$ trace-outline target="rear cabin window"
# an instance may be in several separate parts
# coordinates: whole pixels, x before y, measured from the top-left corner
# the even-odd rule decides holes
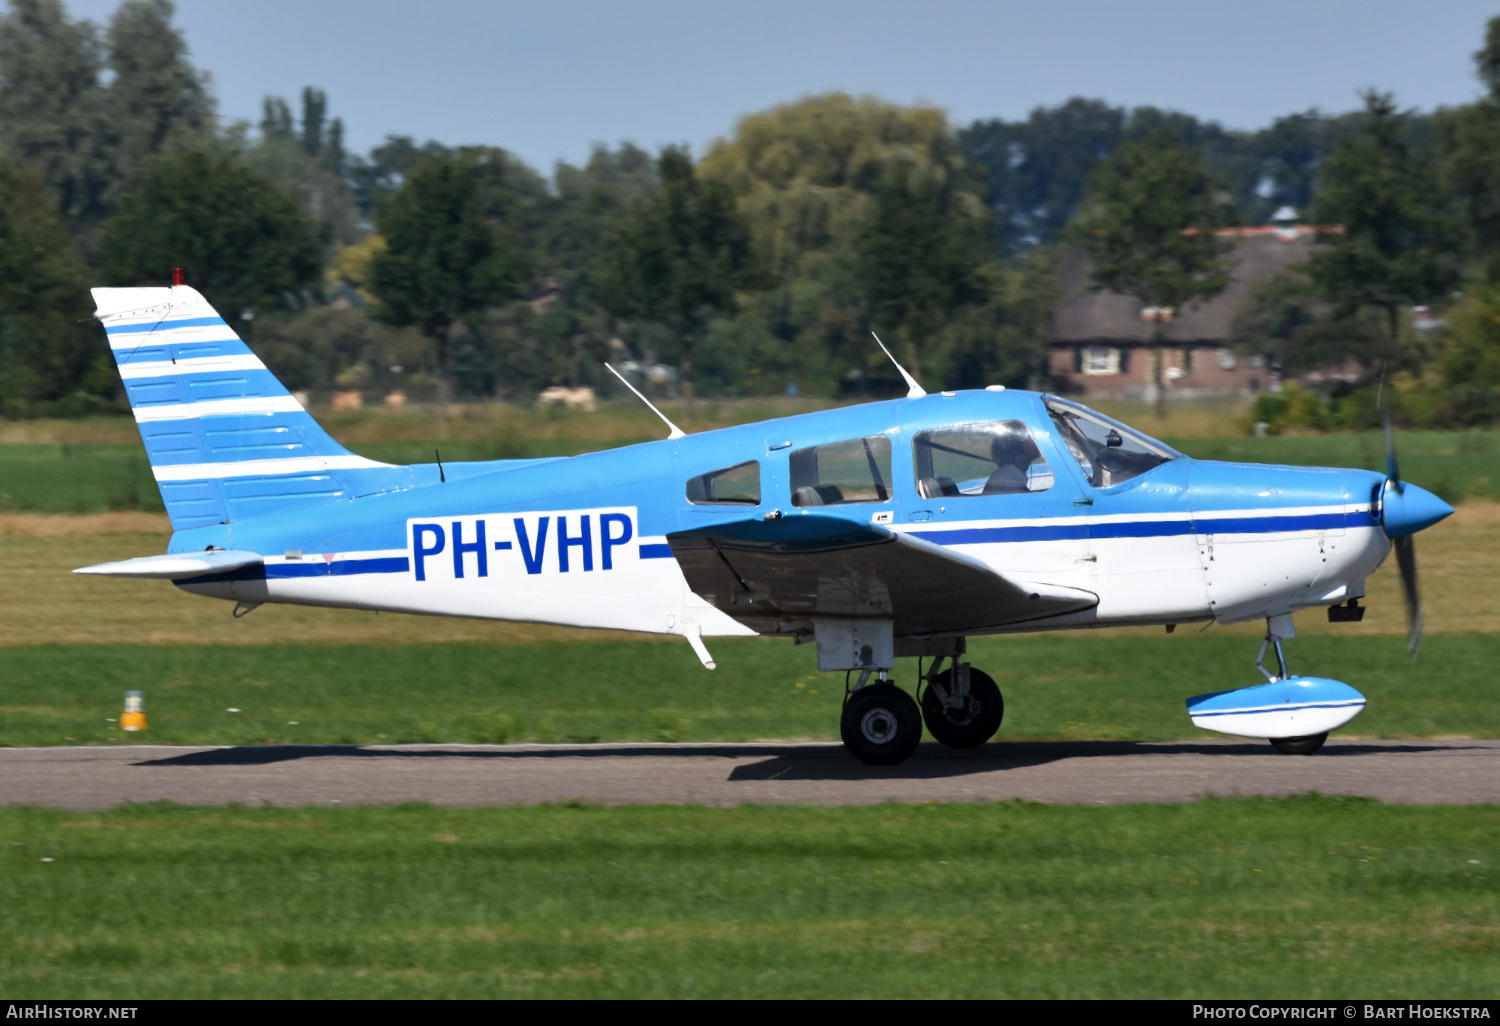
[[[891,494],[891,444],[888,436],[879,435],[831,443],[793,451],[790,455],[790,482],[793,505],[799,507],[827,506],[854,503],[889,501]]]
[[[1043,491],[1052,487],[1054,479],[1050,466],[1041,455],[1029,429],[1022,421],[1008,421],[964,425],[918,432],[913,439],[915,475],[918,493],[924,498],[1000,495]]]
[[[688,479],[686,487],[686,496],[689,502],[696,505],[734,505],[757,506],[761,501],[760,465],[757,461],[750,461]]]

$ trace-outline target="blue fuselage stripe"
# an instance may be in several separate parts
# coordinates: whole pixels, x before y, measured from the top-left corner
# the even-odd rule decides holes
[[[1122,522],[1095,522],[1087,524],[1038,524],[1018,526],[915,531],[909,533],[914,537],[941,545],[1007,543],[1095,538],[1139,538],[1199,534],[1273,533],[1374,526],[1376,522],[1366,510],[1355,513],[1337,513],[1239,518],[1154,520]]]
[[[316,562],[310,560],[304,563],[260,564],[222,573],[186,579],[178,583],[191,584],[206,582],[264,580],[376,574],[407,573],[410,566],[409,559],[403,556],[337,560],[326,562],[318,558]]]
[[[1270,713],[1300,711],[1312,709],[1331,709],[1365,705],[1364,700],[1350,700],[1338,702],[1324,703],[1270,705],[1263,707],[1224,710],[1200,711],[1189,709],[1190,716],[1200,718],[1217,716],[1240,715],[1252,715]]]
[[[643,559],[673,558],[672,550],[668,544],[657,543],[655,544],[643,544],[639,546],[639,556]]]
[[[1252,518],[1196,519],[1194,525],[1198,534],[1269,533],[1309,530],[1343,529],[1349,527],[1372,526],[1375,522],[1366,510],[1355,513],[1333,513],[1292,516],[1272,516]]]

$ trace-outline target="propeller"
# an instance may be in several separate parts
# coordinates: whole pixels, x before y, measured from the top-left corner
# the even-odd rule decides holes
[[[1414,665],[1419,653],[1423,631],[1423,616],[1418,585],[1415,551],[1413,538],[1410,534],[1392,539],[1401,579],[1409,626],[1408,646]],[[1392,421],[1389,405],[1383,402],[1380,409],[1383,429],[1387,482],[1385,490],[1387,495],[1393,491],[1398,499],[1404,496],[1405,487],[1400,478]]]
[[[1420,650],[1424,622],[1419,590],[1413,537],[1415,533],[1442,520],[1453,512],[1453,507],[1431,492],[1401,481],[1389,405],[1381,403],[1381,412],[1385,449],[1387,480],[1382,489],[1381,521],[1384,532],[1392,541],[1397,559],[1408,616],[1409,630],[1408,644],[1414,664]]]

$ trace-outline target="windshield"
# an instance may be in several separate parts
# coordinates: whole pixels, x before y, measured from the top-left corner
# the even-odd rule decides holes
[[[1061,438],[1094,487],[1108,487],[1131,479],[1161,464],[1183,456],[1165,444],[1093,410],[1079,404],[1048,396],[1045,401],[1050,416]]]

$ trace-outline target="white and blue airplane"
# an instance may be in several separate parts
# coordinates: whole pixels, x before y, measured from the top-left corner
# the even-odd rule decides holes
[[[1001,388],[927,394],[907,375],[908,397],[686,435],[672,425],[668,439],[566,458],[394,466],[359,457],[332,440],[193,287],[95,288],[92,292],[174,531],[168,553],[84,568],[77,573],[170,580],[184,591],[234,602],[237,617],[267,602],[543,623],[682,635],[708,670],[715,668],[705,638],[767,635],[814,643],[820,670],[846,672],[841,734],[851,754],[870,764],[896,764],[915,751],[925,725],[935,740],[961,749],[986,743],[1002,724],[1003,698],[992,677],[963,661],[969,636],[1124,626],[1265,620],[1266,634],[1256,661],[1268,683],[1188,699],[1192,721],[1220,733],[1269,739],[1283,753],[1311,753],[1364,707],[1363,695],[1341,682],[1290,674],[1282,648],[1297,610],[1326,607],[1332,620],[1359,620],[1366,582],[1395,546],[1405,583],[1415,651],[1422,630],[1411,536],[1453,512],[1438,496],[1400,481],[1392,453],[1387,472],[1196,461],[1130,427],[1062,397]],[[915,697],[888,679],[898,657],[919,657]]]

